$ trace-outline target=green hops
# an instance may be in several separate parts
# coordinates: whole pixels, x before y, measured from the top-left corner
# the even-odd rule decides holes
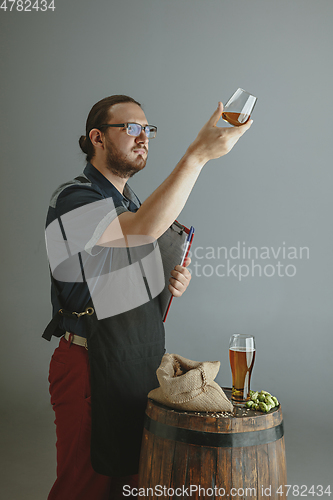
[[[254,392],[255,391],[250,391],[250,398],[254,401],[258,399],[258,391]]]
[[[246,407],[253,410],[260,410],[266,413],[279,405],[279,403],[276,397],[271,395],[269,392],[263,390],[259,393],[258,391],[250,391],[250,400],[246,402]]]
[[[271,396],[266,396],[265,399],[265,403],[266,403],[272,406],[273,407],[275,407],[275,403],[272,398]]]
[[[268,404],[267,406],[264,402],[260,402],[259,405],[260,410],[264,412],[268,412]]]

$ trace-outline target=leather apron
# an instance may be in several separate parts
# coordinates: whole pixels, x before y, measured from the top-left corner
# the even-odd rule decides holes
[[[91,459],[94,470],[101,474],[112,476],[124,476],[138,473],[140,450],[142,438],[145,411],[147,403],[147,395],[151,389],[158,387],[156,372],[165,351],[165,338],[158,297],[133,310],[100,320],[94,315],[86,316],[88,336],[87,340],[91,377],[92,428],[91,443]]]

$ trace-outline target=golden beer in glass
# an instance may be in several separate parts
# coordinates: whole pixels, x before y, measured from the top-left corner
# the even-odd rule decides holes
[[[243,125],[248,122],[252,113],[257,100],[257,98],[251,94],[240,88],[237,89],[237,90],[231,97],[227,102],[224,107],[222,115],[222,119],[227,122],[234,126],[239,126]]]
[[[237,405],[237,404],[241,405],[250,399],[249,390],[250,392],[250,381],[255,358],[255,341],[254,336],[245,334],[235,334],[230,338],[229,349],[229,357],[232,375],[232,402]]]

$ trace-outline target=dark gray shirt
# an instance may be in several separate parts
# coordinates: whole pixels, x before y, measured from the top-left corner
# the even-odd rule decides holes
[[[73,254],[73,257],[53,271],[53,276],[59,278],[51,286],[51,297],[54,315],[61,308],[70,311],[83,312],[91,296],[86,281],[87,268],[92,275],[107,274],[111,269],[112,255],[113,249],[97,247],[95,245],[108,226],[117,216],[126,211],[136,212],[140,206],[140,201],[130,187],[126,183],[123,196],[109,180],[105,177],[91,164],[87,163],[83,173],[75,179],[60,185],[52,195],[46,221],[46,234],[50,234],[51,224],[58,221],[61,228],[59,232],[59,239],[66,243],[68,252]],[[78,319],[63,317],[59,324],[60,328],[81,336],[86,337],[83,318]],[[89,223],[85,224],[86,219],[82,211],[88,204],[95,203],[91,207],[97,206],[102,199],[106,201],[105,207],[92,217]],[[51,237],[48,242],[48,252],[50,261],[50,254],[59,243]],[[117,266],[121,266],[122,254],[126,260],[126,250],[118,250]],[[73,249],[75,237],[82,239],[80,251]]]

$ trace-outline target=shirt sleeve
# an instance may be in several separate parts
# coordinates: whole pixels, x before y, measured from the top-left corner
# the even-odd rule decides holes
[[[75,184],[71,184],[69,187],[65,187],[56,198],[55,207],[57,211],[57,215],[61,216],[69,212],[91,203],[105,199],[105,197],[96,185]],[[123,206],[119,200],[114,199],[113,202],[116,208],[118,206]]]
[[[78,282],[83,281],[82,268],[82,261],[87,262],[101,252],[104,247],[95,245],[109,224],[121,214],[128,210],[118,200],[111,197],[105,198],[97,187],[82,185],[68,186],[60,192],[54,202],[56,217],[46,228],[46,239],[49,262],[53,275],[57,280],[67,282]]]
[[[85,250],[89,255],[95,255],[100,252],[103,248],[96,245],[101,236],[110,224],[122,213],[128,211],[126,207],[116,198],[111,197],[106,198],[99,192],[97,187],[85,186],[74,186],[65,190],[58,200],[59,212],[63,212],[66,208],[66,212],[61,216],[62,222],[69,244],[74,252]]]

